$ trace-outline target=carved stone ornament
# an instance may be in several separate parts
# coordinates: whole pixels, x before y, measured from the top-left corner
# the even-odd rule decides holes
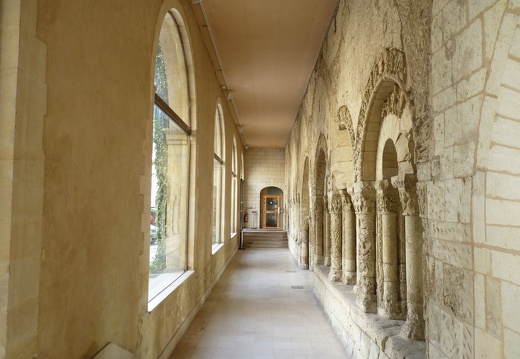
[[[394,87],[393,91],[387,99],[383,102],[382,109],[381,118],[385,118],[387,115],[392,114],[400,118],[402,115],[406,102],[405,94],[397,84]]]
[[[397,191],[393,188],[388,180],[383,180],[376,183],[377,191],[377,209],[379,213],[397,213],[398,209],[398,205],[399,197]]]
[[[356,213],[371,213],[375,211],[375,189],[372,182],[368,181],[361,181],[355,183],[354,190],[354,194],[352,198],[353,203],[354,207]]]
[[[343,206],[343,211],[347,212],[351,212],[354,211],[354,210],[351,198],[349,194],[344,190],[341,195],[341,199]]]
[[[334,196],[331,202],[330,207],[330,212],[333,213],[339,213],[342,211],[342,207],[341,198],[338,196]]]
[[[365,135],[368,119],[367,115],[370,109],[369,107],[375,94],[375,90],[382,81],[386,79],[390,79],[397,83],[402,85],[406,84],[406,76],[407,78],[405,56],[404,52],[396,48],[386,48],[374,64],[363,93],[361,107],[359,112],[357,129],[356,130],[356,152],[359,148],[359,152],[357,155],[361,154],[364,147]],[[361,180],[362,176],[362,168],[360,158],[354,157],[354,173],[355,181]]]
[[[350,137],[351,143],[353,146],[355,139],[355,137],[353,127],[353,123],[351,115],[346,105],[344,105],[339,108],[337,116],[337,120],[338,126],[340,130],[347,130],[348,133]]]
[[[418,117],[414,119],[413,134],[415,145],[415,158],[416,162],[424,162],[428,160],[429,147],[429,143],[431,131],[431,119],[427,115],[422,117]]]
[[[403,215],[407,215],[414,216],[419,215],[419,209],[417,197],[417,190],[416,186],[417,180],[415,175],[406,175],[402,176],[396,176],[392,178],[392,183],[399,191],[399,195],[401,203],[403,210]]]

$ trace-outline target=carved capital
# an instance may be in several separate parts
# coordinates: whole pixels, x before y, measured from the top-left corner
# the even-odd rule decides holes
[[[379,213],[398,213],[398,207],[399,197],[398,192],[391,184],[389,180],[383,180],[376,183],[377,190],[377,208]]]
[[[343,211],[348,212],[353,212],[354,210],[352,202],[351,197],[346,190],[342,190],[341,193],[341,199],[343,207]]]
[[[403,210],[403,215],[407,215],[414,216],[419,215],[419,208],[417,196],[417,179],[415,175],[401,175],[399,176],[392,177],[392,183],[399,191],[399,195],[401,203]]]
[[[341,197],[337,195],[334,195],[330,203],[330,206],[329,211],[332,213],[340,213],[342,210],[342,206]]]
[[[354,193],[352,199],[354,207],[356,213],[371,213],[375,211],[375,189],[372,181],[359,181],[354,184]]]

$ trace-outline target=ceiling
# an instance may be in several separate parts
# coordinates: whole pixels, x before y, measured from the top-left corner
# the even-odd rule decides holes
[[[236,124],[243,136],[244,144],[251,148],[283,148],[286,144],[327,30],[338,0],[192,0],[193,6],[207,48],[210,53],[218,77],[230,106]]]

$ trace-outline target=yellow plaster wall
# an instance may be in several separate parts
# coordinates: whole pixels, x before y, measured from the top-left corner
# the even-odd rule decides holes
[[[212,284],[236,250],[238,238],[225,238],[226,243],[215,255],[211,254],[211,181],[213,170],[213,132],[215,107],[221,92],[188,0],[134,1],[115,0],[109,2],[41,0],[37,1],[1,1],[2,38],[2,86],[11,86],[1,104],[2,120],[1,150],[2,238],[0,244],[0,357],[27,357],[35,353],[44,358],[90,358],[110,342],[148,359],[168,354],[173,338],[182,334],[182,325],[201,304]],[[149,314],[147,308],[148,226],[143,224],[149,215],[151,159],[151,125],[154,59],[159,29],[166,11],[174,7],[180,10],[189,31],[193,56],[196,96],[196,130],[194,136],[193,191],[191,201],[191,276]],[[224,103],[227,154],[231,153],[233,133],[239,138],[228,109]],[[225,194],[230,194],[231,159],[226,162]],[[231,202],[225,199],[224,217],[229,218]],[[229,221],[225,222],[224,233],[230,233]]]

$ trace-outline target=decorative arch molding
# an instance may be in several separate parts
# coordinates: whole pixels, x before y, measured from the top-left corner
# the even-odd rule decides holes
[[[356,141],[354,155],[354,173],[355,181],[373,179],[373,174],[367,174],[365,170],[366,166],[371,164],[375,164],[375,158],[368,158],[375,155],[375,148],[377,145],[377,138],[371,138],[370,144],[374,147],[368,156],[366,153],[367,148],[367,132],[379,132],[378,126],[369,126],[370,123],[379,124],[386,115],[390,113],[401,115],[406,103],[411,104],[410,97],[405,90],[405,85],[407,77],[405,55],[403,51],[395,48],[386,48],[375,62],[369,77],[367,84],[363,93],[363,98],[359,114],[356,132]]]
[[[347,106],[345,105],[344,105],[340,107],[338,111],[336,120],[338,125],[339,130],[347,130],[347,134],[348,133],[351,146],[355,147],[355,135],[353,127],[353,123],[351,115],[349,110]]]

